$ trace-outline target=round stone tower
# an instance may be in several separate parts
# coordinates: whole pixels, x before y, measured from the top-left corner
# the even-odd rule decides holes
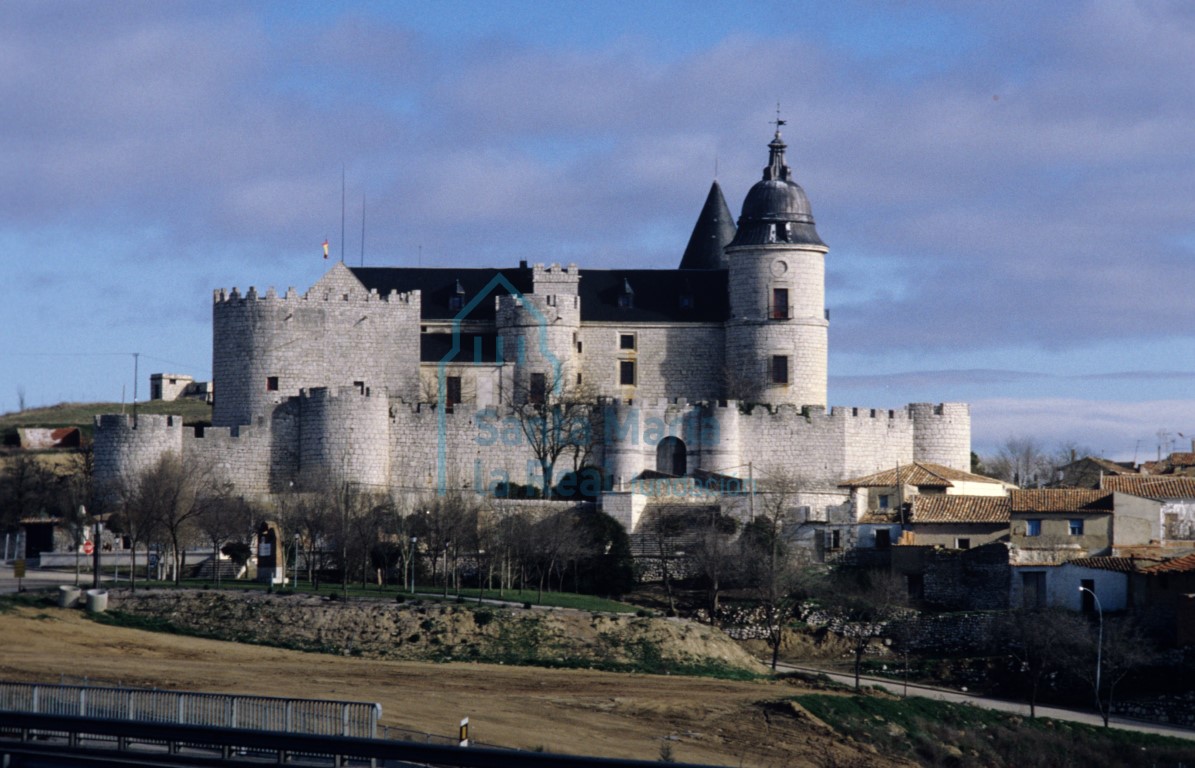
[[[778,128],[769,146],[769,162],[760,181],[751,188],[744,201],[736,235],[726,250],[729,266],[729,295],[731,314],[726,333],[727,397],[765,403],[825,406],[827,398],[828,330],[824,299],[824,261],[828,249],[817,234],[808,199],[785,163],[785,145]]]
[[[556,401],[576,391],[575,360],[580,324],[579,271],[574,263],[564,268],[554,264],[549,267],[538,265],[533,266],[533,291],[529,294],[500,296],[497,301],[496,326],[502,345],[502,357],[507,366],[507,386],[513,388],[508,399],[514,403],[541,400]]]

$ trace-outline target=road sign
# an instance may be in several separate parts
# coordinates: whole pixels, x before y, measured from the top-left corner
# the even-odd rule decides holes
[[[83,544],[83,553],[87,555],[93,554],[94,550],[94,545],[92,541],[85,541]]]
[[[14,562],[14,578],[21,579],[25,578],[26,574],[26,559],[16,559]]]

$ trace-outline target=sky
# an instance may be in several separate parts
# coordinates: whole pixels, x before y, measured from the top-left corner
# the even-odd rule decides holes
[[[718,179],[734,214],[762,171],[779,106],[790,165],[810,200],[827,256],[827,305],[831,310],[829,404],[893,409],[909,402],[970,402],[974,450],[990,456],[1011,438],[1031,438],[1048,451],[1068,446],[1117,459],[1145,459],[1190,448],[1195,430],[1195,7],[1188,2],[749,2],[484,2],[71,2],[6,0],[0,9],[0,412],[67,401],[129,401],[146,398],[153,371],[210,379],[212,290],[219,288],[309,288],[328,267],[321,243],[352,266],[511,266],[522,260],[599,268],[676,267],[712,180]]]

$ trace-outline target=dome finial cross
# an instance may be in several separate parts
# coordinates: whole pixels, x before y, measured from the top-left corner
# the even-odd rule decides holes
[[[775,134],[777,138],[780,136],[780,127],[787,124],[786,120],[781,119],[780,114],[780,103],[777,101],[776,112],[776,119],[770,122],[776,126]]]

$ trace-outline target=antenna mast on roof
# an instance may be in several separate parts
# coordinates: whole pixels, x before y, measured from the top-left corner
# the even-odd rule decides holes
[[[364,193],[363,192],[362,203],[361,226],[361,243],[360,266],[364,267],[365,239],[365,222],[366,200]]]
[[[345,228],[345,167],[342,162],[342,214],[341,227],[340,258],[342,264],[344,261],[344,250]]]

